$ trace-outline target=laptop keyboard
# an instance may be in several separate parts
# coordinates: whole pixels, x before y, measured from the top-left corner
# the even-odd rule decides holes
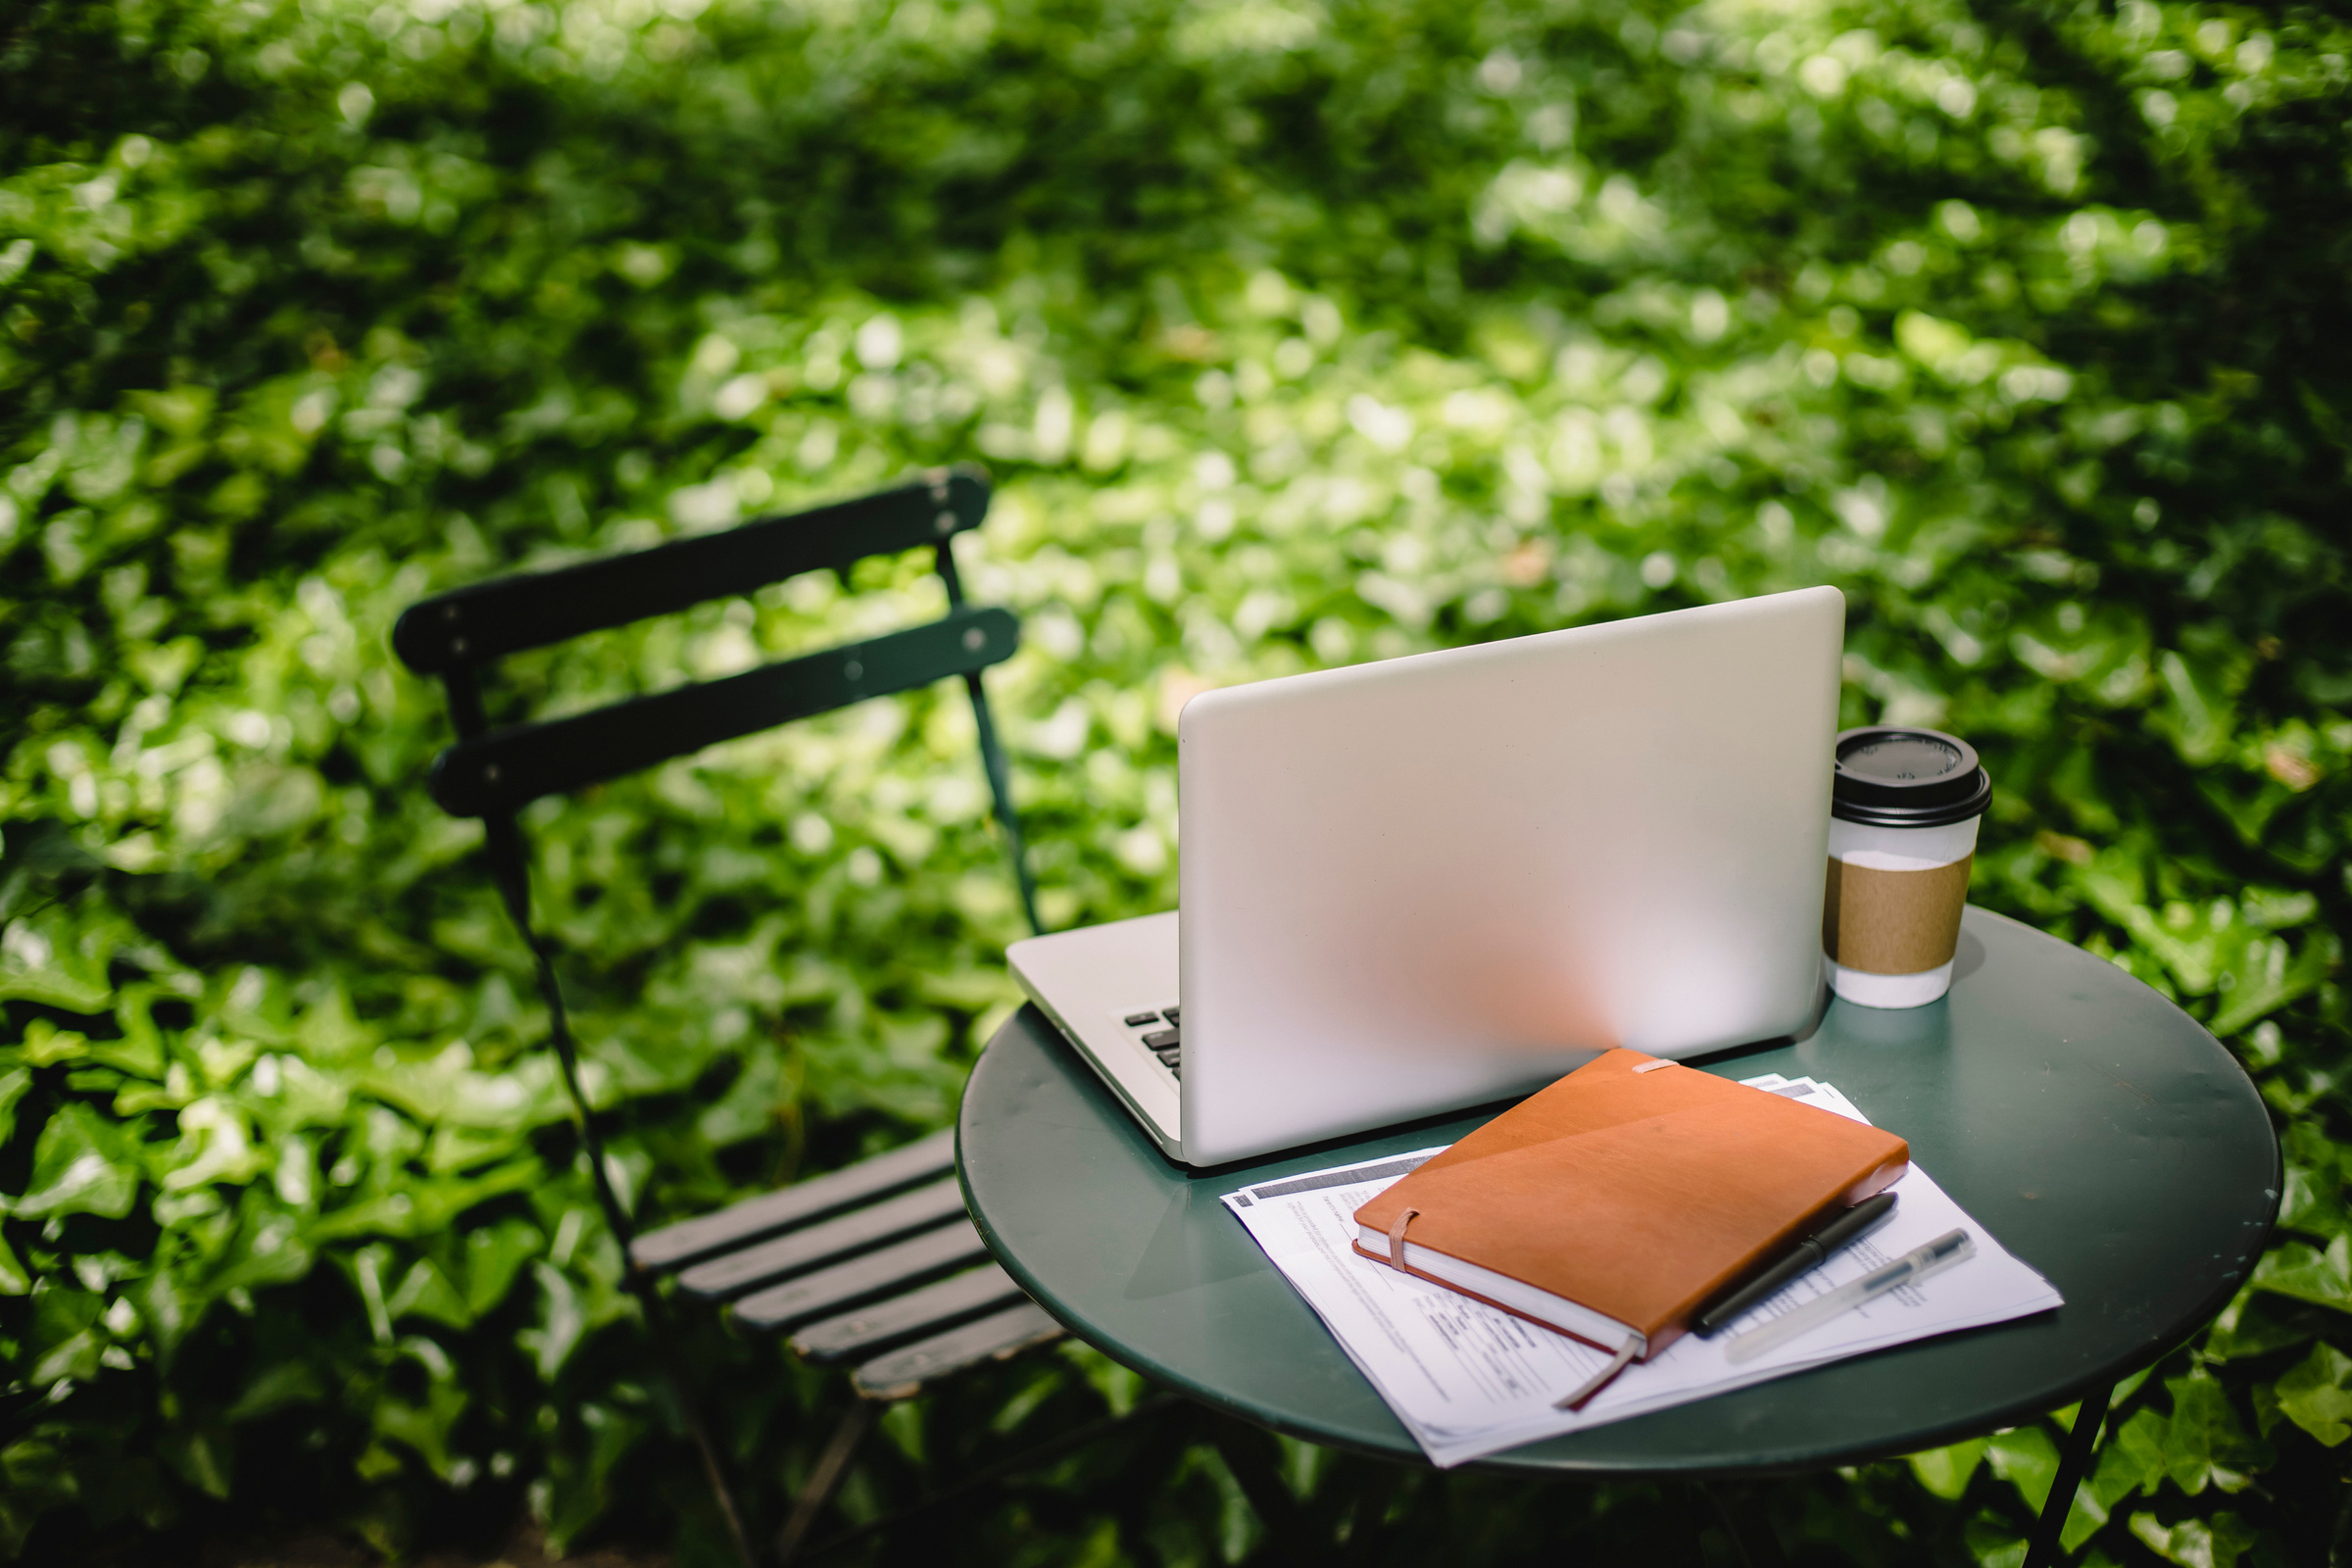
[[[1131,1030],[1138,1033],[1141,1044],[1160,1061],[1180,1083],[1182,1078],[1182,1057],[1179,1007],[1171,1005],[1163,1009],[1148,1009],[1125,1015],[1122,1022]]]

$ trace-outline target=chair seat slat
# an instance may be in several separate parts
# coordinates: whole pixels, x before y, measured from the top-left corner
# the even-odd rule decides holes
[[[639,1235],[630,1248],[630,1257],[637,1267],[660,1271],[679,1268],[826,1217],[954,1169],[955,1135],[952,1129],[856,1164],[732,1205],[722,1210]]]
[[[1018,1285],[994,1261],[924,1288],[808,1325],[790,1341],[793,1349],[808,1361],[826,1364],[870,1354],[898,1341],[936,1331],[960,1319],[1026,1299]]]
[[[962,1216],[965,1208],[957,1181],[950,1177],[865,1208],[691,1266],[679,1275],[679,1286],[690,1294],[710,1299],[726,1299],[755,1288]]]
[[[990,1359],[1003,1359],[1061,1335],[1061,1326],[1033,1301],[1026,1301],[888,1353],[857,1368],[852,1380],[860,1395],[876,1400],[910,1397],[925,1385]]]
[[[987,1256],[985,1246],[969,1223],[944,1225],[880,1250],[747,1295],[733,1302],[732,1313],[743,1327],[762,1332],[779,1332],[834,1314],[891,1292],[904,1290],[945,1269],[966,1265]]]

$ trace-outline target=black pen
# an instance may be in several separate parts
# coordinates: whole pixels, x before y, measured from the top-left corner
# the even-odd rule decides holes
[[[1788,1284],[1793,1279],[1810,1270],[1883,1221],[1895,1206],[1896,1194],[1883,1192],[1850,1207],[1821,1230],[1805,1240],[1756,1279],[1697,1318],[1691,1328],[1699,1338],[1707,1338]]]

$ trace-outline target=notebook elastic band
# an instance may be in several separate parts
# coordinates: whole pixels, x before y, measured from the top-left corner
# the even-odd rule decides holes
[[[1390,1259],[1392,1266],[1400,1271],[1406,1271],[1403,1250],[1406,1228],[1412,1218],[1416,1217],[1419,1211],[1415,1208],[1408,1207],[1401,1210],[1390,1228],[1388,1234]]]

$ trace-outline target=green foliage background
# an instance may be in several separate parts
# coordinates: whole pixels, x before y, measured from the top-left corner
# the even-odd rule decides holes
[[[2352,1349],[2342,947],[2352,817],[2352,616],[2346,599],[2352,27],[2319,7],[2057,0],[1510,0],[1473,8],[1415,0],[23,0],[0,17],[0,1552],[33,1560],[281,1519],[331,1522],[393,1553],[500,1524],[526,1497],[561,1544],[599,1529],[716,1542],[588,1196],[519,951],[486,884],[474,826],[439,817],[419,782],[446,730],[435,691],[396,671],[385,637],[400,607],[434,589],[858,491],[920,465],[979,458],[1002,486],[966,578],[1026,616],[1026,650],[996,676],[1050,925],[1173,903],[1175,708],[1211,684],[1829,580],[1848,593],[1847,718],[1932,721],[1975,738],[2000,785],[1975,896],[2109,956],[2208,1021],[2257,1075],[2289,1149],[2282,1231],[2217,1328],[2132,1388],[2067,1537],[2087,1562],[2343,1561]],[[1013,1004],[999,950],[1019,928],[953,692],[758,738],[531,812],[540,895],[581,999],[592,1084],[641,1213],[679,1215],[943,1125],[972,1055]],[[1549,1552],[1729,1561],[1671,1489],[1550,1489],[1406,1474],[1183,1416],[1041,1473],[958,1530],[958,1560],[1194,1562]],[[2007,1563],[2055,1468],[2052,1425],[1755,1494],[1792,1559]],[[508,670],[514,711],[584,703],[936,612],[938,592],[916,560],[803,582]],[[841,1504],[857,1520],[1138,1394],[1133,1376],[1073,1348],[897,1411]],[[710,1324],[687,1347],[766,1509],[812,1461],[841,1391]]]

